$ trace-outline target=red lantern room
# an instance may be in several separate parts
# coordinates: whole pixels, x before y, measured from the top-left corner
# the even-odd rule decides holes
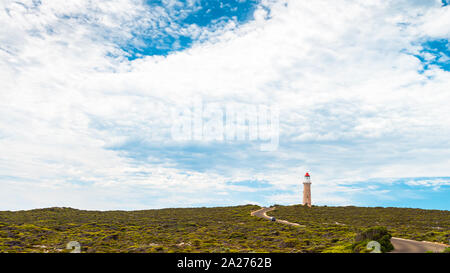
[[[308,172],[305,174],[304,183],[311,183],[310,176]]]

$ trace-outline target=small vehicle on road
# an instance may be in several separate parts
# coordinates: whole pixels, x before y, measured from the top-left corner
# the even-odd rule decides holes
[[[274,217],[270,217],[270,221],[274,222],[275,220],[276,222],[276,218]]]

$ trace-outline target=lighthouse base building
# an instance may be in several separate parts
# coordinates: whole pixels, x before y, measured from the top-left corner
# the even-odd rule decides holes
[[[311,181],[309,173],[307,172],[305,175],[304,181],[303,184],[303,205],[305,206],[311,207]]]

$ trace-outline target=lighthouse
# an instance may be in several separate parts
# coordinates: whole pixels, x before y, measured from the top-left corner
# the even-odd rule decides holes
[[[309,173],[307,172],[304,177],[303,188],[303,205],[308,205],[306,206],[311,207],[311,179]]]

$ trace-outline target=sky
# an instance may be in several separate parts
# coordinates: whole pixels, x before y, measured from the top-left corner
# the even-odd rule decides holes
[[[225,206],[247,204],[297,204],[301,202],[303,176],[307,170],[312,175],[312,204],[334,206],[387,206],[450,210],[450,6],[447,0],[373,0],[361,1],[245,0],[211,1],[189,0],[114,0],[104,1],[0,0],[0,175],[0,210],[18,210],[58,206],[94,210],[129,210],[174,207]],[[227,109],[236,109],[238,119],[244,117],[245,139],[221,137],[229,133]],[[258,122],[267,120],[268,127],[251,122],[256,114]],[[186,129],[179,139],[175,133],[180,128]],[[270,141],[270,149],[262,148]]]

